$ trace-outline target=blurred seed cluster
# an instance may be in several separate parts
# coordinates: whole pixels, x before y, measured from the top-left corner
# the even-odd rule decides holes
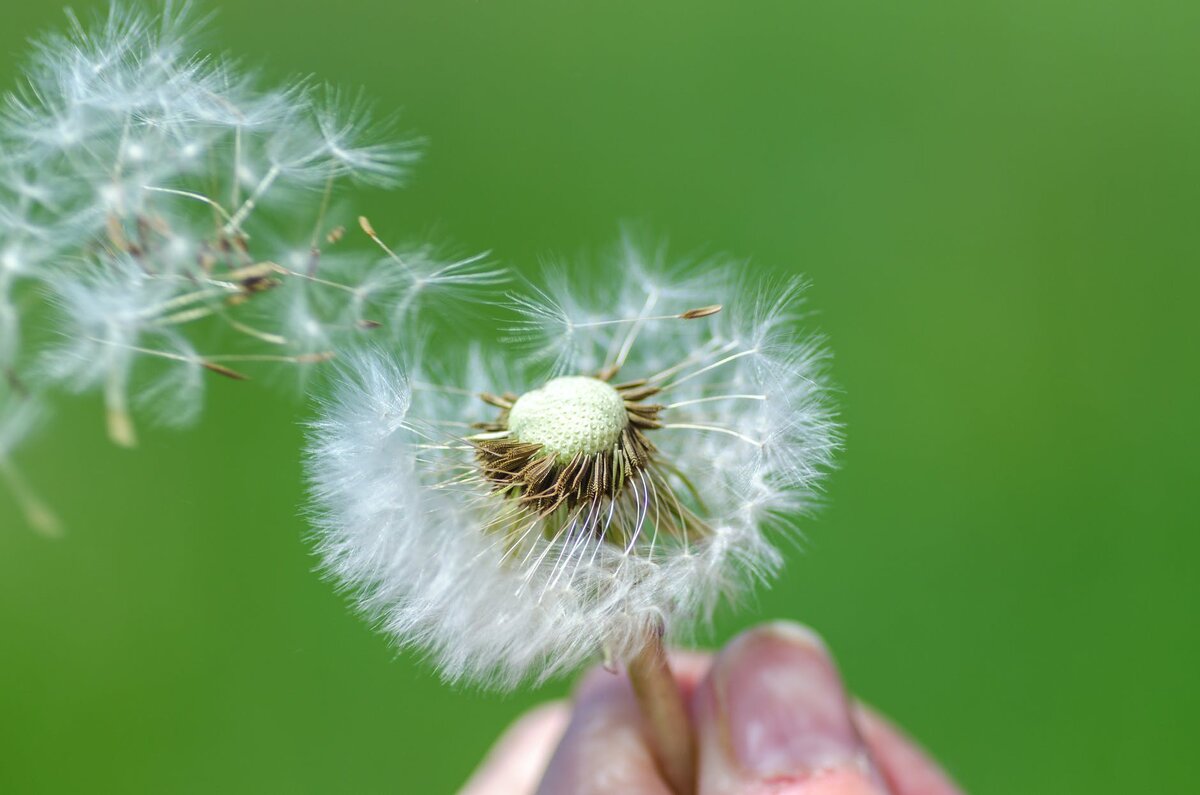
[[[155,13],[116,4],[105,15],[86,22],[68,14],[68,28],[35,41],[22,81],[0,105],[0,471],[35,526],[52,533],[57,524],[13,466],[13,451],[30,434],[56,389],[102,394],[109,437],[122,446],[136,445],[138,416],[180,426],[197,419],[207,378],[216,375],[239,379],[272,362],[294,368],[301,378],[349,336],[403,336],[429,301],[498,284],[506,277],[482,256],[442,257],[433,245],[389,245],[362,216],[347,231],[334,217],[348,217],[341,203],[346,186],[399,186],[419,154],[420,142],[397,137],[392,119],[378,117],[362,95],[304,80],[270,86],[238,60],[203,52],[200,42],[208,22],[188,4],[168,4]]]

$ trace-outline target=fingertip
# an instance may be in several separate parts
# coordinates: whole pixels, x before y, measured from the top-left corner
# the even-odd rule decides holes
[[[713,657],[712,653],[700,651],[690,651],[676,650],[669,653],[669,658],[672,671],[676,679],[684,691],[691,693],[707,673],[711,666]]]
[[[525,795],[533,793],[553,751],[565,731],[569,716],[568,706],[559,700],[536,707],[516,720],[497,741],[459,795]]]
[[[777,621],[742,633],[719,652],[693,700],[700,751],[700,792],[704,795],[729,795],[761,792],[821,795],[886,792],[886,786],[873,767],[866,748],[851,718],[849,701],[838,671],[821,637],[805,626]]]

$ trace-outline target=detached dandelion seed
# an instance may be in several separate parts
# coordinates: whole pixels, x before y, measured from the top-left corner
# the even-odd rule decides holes
[[[344,185],[401,186],[420,152],[419,142],[395,137],[391,118],[380,119],[364,95],[308,82],[264,86],[245,66],[201,47],[208,21],[189,1],[164,0],[156,14],[119,1],[91,20],[68,13],[67,30],[37,39],[17,89],[0,98],[0,374],[14,383],[30,384],[42,395],[53,389],[100,393],[109,437],[119,446],[136,446],[143,413],[167,424],[188,425],[198,418],[208,374],[243,380],[251,375],[226,366],[229,362],[285,364],[304,375],[354,336],[397,339],[430,304],[469,298],[480,286],[494,286],[505,277],[481,257],[441,258],[428,245],[382,247],[405,268],[380,260],[375,247],[360,239],[357,251],[346,247],[334,200]],[[49,334],[26,334],[35,321],[49,325]]]
[[[35,491],[15,464],[13,454],[35,428],[43,416],[43,408],[28,396],[17,394],[4,395],[4,387],[0,385],[0,484],[4,485],[16,501],[30,526],[45,536],[56,537],[62,535],[62,526],[57,516]]]
[[[511,301],[521,318],[502,341],[483,340],[447,360],[467,362],[461,370],[437,361],[403,367],[378,352],[362,353],[343,362],[344,379],[313,428],[308,458],[323,557],[328,571],[357,594],[359,605],[402,645],[420,648],[435,660],[443,677],[509,688],[527,679],[540,681],[600,657],[627,664],[654,724],[663,770],[682,792],[689,786],[686,721],[666,672],[662,640],[685,638],[697,622],[708,621],[721,597],[735,598],[777,571],[782,561],[772,539],[808,507],[836,446],[837,428],[826,399],[821,343],[799,338],[793,323],[802,292],[799,282],[733,287],[733,264],[659,275],[628,252],[600,272],[625,275],[619,286],[571,284],[567,295],[540,288]]]

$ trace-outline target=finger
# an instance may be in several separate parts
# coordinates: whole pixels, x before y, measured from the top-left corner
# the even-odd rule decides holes
[[[598,668],[588,674],[577,689],[572,717],[562,741],[550,761],[537,795],[584,795],[617,792],[630,795],[671,795],[659,774],[646,737],[643,720],[627,676]],[[671,666],[683,694],[688,700],[710,665],[710,655],[690,652],[671,654]]]
[[[818,636],[796,624],[774,623],[745,632],[718,654],[707,677],[698,687],[693,702],[699,749],[699,795],[883,795],[889,792],[853,722],[848,697],[833,662]]]
[[[598,670],[591,673],[585,678],[577,693],[571,718],[561,742],[553,754],[537,791],[538,795],[608,795],[613,792],[634,795],[672,795],[659,776],[642,730],[641,719],[630,684],[625,676]]]
[[[476,772],[458,795],[530,795],[535,789],[549,758],[563,733],[568,721],[568,708],[563,702],[554,702],[534,709],[517,720],[495,744]]]
[[[900,730],[871,709],[857,703],[853,709],[854,720],[875,761],[895,795],[962,795],[962,791],[936,763],[918,746]]]

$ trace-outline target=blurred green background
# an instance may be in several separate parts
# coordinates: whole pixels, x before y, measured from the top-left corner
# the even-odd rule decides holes
[[[1200,678],[1197,488],[1197,240],[1200,175],[1199,4],[1048,0],[957,2],[464,2],[460,0],[229,0],[219,4],[219,43],[280,75],[309,72],[368,90],[432,143],[411,187],[366,206],[377,227],[446,236],[530,273],[543,255],[606,246],[624,218],[669,234],[677,251],[722,250],[753,257],[753,268],[809,274],[817,323],[832,339],[849,441],[822,515],[807,525],[809,548],[749,612],[722,620],[713,644],[762,617],[786,616],[810,623],[828,638],[853,689],[909,727],[974,794],[1195,792]],[[451,792],[503,726],[531,703],[567,692],[567,683],[505,697],[445,687],[412,655],[397,656],[317,575],[298,508],[304,498],[297,453],[305,410],[264,387],[217,382],[199,430],[149,432],[133,454],[108,445],[97,398],[70,402],[21,462],[70,524],[68,537],[52,543],[26,530],[7,494],[0,492],[0,792]],[[0,84],[12,87],[26,36],[63,21],[57,3],[6,3],[0,34]]]

